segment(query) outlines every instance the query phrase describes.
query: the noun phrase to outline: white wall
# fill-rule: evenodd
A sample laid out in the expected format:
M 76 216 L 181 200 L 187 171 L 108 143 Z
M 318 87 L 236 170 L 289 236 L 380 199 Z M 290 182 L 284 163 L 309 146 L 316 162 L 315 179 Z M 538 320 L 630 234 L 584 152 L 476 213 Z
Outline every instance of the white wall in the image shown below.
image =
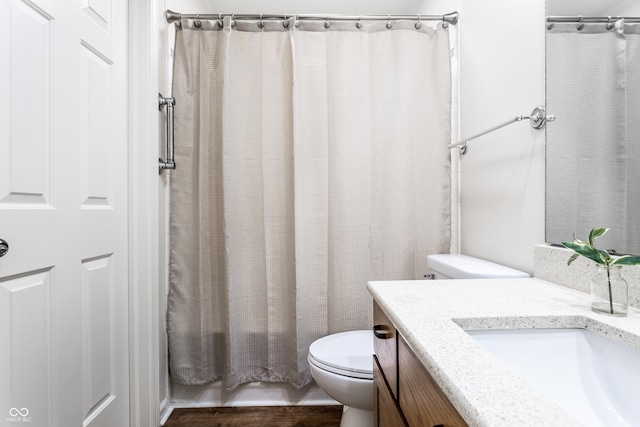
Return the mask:
M 533 269 L 533 244 L 544 243 L 544 132 L 532 129 L 527 122 L 518 122 L 470 142 L 469 152 L 461 159 L 461 253 L 490 260 L 531 273 Z M 528 115 L 537 105 L 544 105 L 544 38 L 545 0 L 522 1 L 506 0 L 459 0 L 460 22 L 458 26 L 460 41 L 460 112 L 461 134 L 463 138 L 474 135 L 521 114 Z

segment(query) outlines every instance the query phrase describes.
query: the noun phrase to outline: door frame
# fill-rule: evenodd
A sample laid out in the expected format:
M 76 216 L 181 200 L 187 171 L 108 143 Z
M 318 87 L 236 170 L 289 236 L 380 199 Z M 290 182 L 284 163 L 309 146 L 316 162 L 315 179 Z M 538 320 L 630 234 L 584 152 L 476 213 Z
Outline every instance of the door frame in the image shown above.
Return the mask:
M 130 426 L 141 427 L 160 427 L 162 412 L 170 411 L 170 403 L 168 385 L 160 391 L 161 375 L 168 377 L 168 365 L 160 346 L 164 342 L 161 338 L 164 333 L 164 314 L 160 313 L 162 289 L 166 289 L 166 278 L 161 277 L 162 260 L 160 235 L 165 226 L 160 223 L 160 209 L 162 178 L 158 173 L 160 128 L 158 106 L 158 91 L 164 84 L 160 80 L 164 73 L 161 67 L 161 50 L 165 44 L 159 39 L 166 27 L 164 19 L 164 0 L 128 1 L 129 94 L 129 153 L 128 164 L 129 186 L 129 305 L 130 383 Z

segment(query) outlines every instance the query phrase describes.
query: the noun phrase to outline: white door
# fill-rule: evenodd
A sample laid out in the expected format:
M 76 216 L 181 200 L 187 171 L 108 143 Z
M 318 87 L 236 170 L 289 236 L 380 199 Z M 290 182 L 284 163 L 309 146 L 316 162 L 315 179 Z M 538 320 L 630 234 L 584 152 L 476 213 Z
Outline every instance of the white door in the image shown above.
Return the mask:
M 0 235 L 9 245 L 9 252 L 0 259 L 0 427 L 31 426 L 97 426 L 120 427 L 129 425 L 127 188 L 127 0 L 1 0 L 0 7 Z

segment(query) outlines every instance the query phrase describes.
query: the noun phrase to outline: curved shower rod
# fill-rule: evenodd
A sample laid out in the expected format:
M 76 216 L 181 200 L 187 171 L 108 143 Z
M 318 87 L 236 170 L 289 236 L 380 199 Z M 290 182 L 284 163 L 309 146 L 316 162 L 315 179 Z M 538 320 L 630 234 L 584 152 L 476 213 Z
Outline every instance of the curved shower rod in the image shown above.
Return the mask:
M 226 17 L 231 17 L 235 20 L 280 20 L 294 18 L 299 20 L 344 21 L 372 20 L 381 21 L 407 20 L 428 21 L 441 21 L 449 24 L 456 25 L 458 20 L 458 12 L 453 12 L 442 15 L 349 15 L 305 14 L 205 14 L 183 14 L 166 9 L 165 15 L 167 22 L 171 23 L 179 21 L 183 18 L 203 20 L 220 20 Z
M 448 145 L 450 149 L 458 147 L 462 155 L 466 154 L 468 150 L 468 142 L 474 139 L 476 139 L 489 133 L 516 122 L 529 119 L 531 127 L 538 130 L 543 129 L 547 121 L 551 122 L 555 120 L 555 116 L 547 116 L 546 111 L 544 106 L 537 106 L 529 116 L 518 115 L 514 118 L 495 126 L 480 133 L 460 141 L 457 143 Z
M 607 30 L 613 29 L 616 21 L 624 20 L 625 23 L 640 23 L 640 17 L 636 16 L 609 16 L 605 17 L 601 16 L 584 16 L 580 15 L 578 16 L 547 16 L 546 20 L 547 24 L 546 26 L 549 31 L 554 27 L 554 23 L 574 23 L 578 24 L 577 28 L 579 31 L 583 29 L 585 23 L 607 23 Z
M 605 23 L 612 22 L 620 20 L 625 20 L 625 22 L 633 22 L 635 23 L 640 22 L 640 17 L 636 16 L 568 16 L 547 16 L 546 18 L 546 22 L 568 23 L 579 23 L 583 22 L 588 23 Z

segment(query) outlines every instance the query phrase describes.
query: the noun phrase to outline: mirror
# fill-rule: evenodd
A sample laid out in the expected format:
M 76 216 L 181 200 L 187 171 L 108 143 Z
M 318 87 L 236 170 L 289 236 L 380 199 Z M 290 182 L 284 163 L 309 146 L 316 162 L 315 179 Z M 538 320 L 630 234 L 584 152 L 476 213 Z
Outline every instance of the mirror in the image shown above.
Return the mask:
M 623 253 L 640 254 L 640 22 L 609 24 L 605 21 L 596 23 L 583 18 L 583 22 L 562 22 L 546 23 L 546 102 L 547 114 L 554 115 L 556 120 L 546 125 L 546 241 L 555 244 L 577 238 L 585 240 L 593 227 L 610 227 L 609 233 L 598 240 L 597 247 Z M 640 0 L 547 0 L 547 16 L 607 17 L 612 16 L 640 17 Z

